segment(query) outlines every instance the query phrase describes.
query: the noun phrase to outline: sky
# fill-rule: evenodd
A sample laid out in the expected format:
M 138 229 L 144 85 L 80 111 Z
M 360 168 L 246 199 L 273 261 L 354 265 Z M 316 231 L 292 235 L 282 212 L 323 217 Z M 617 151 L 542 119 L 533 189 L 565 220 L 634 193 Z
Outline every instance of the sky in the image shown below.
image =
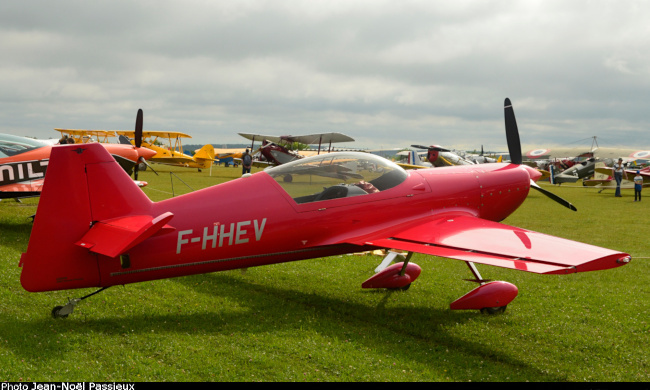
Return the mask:
M 458 149 L 506 150 L 503 109 L 505 97 L 512 100 L 523 147 L 575 146 L 590 145 L 595 135 L 600 146 L 650 147 L 650 103 L 650 1 L 553 1 L 312 0 L 52 1 L 0 1 L 0 133 L 56 139 L 54 128 L 133 130 L 138 108 L 144 109 L 144 130 L 179 131 L 192 135 L 191 144 L 223 144 L 248 143 L 238 132 L 272 135 L 298 135 L 339 131 L 357 140 L 340 146 L 366 148 L 402 148 L 412 144 L 437 145 Z

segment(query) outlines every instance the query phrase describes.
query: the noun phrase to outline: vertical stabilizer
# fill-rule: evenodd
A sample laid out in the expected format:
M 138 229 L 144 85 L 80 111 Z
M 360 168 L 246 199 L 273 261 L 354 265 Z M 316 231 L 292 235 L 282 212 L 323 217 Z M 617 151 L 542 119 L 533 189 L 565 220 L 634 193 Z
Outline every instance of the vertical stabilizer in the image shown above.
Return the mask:
M 211 167 L 213 162 L 215 158 L 215 153 L 214 148 L 211 144 L 207 144 L 195 153 L 194 158 L 199 164 L 203 164 L 203 168 L 207 168 Z
M 413 149 L 410 149 L 408 157 L 409 157 L 409 161 L 408 163 L 412 165 L 423 166 L 425 165 L 420 158 L 417 151 Z
M 549 169 L 550 175 L 549 180 L 551 184 L 556 184 L 555 181 L 556 169 L 554 165 L 555 164 L 549 164 Z
M 21 257 L 21 283 L 27 291 L 44 291 L 101 286 L 98 265 L 98 256 L 74 244 L 89 231 L 93 223 L 98 221 L 132 214 L 136 212 L 148 212 L 152 203 L 100 143 L 78 144 L 53 147 L 27 250 Z

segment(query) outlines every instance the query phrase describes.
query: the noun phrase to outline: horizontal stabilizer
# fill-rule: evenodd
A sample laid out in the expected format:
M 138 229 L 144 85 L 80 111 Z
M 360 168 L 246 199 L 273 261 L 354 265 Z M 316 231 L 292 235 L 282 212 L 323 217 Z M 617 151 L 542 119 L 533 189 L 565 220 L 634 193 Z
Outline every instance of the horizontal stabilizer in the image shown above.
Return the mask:
M 88 249 L 92 252 L 104 255 L 110 257 L 116 257 L 123 254 L 136 245 L 157 233 L 163 234 L 175 229 L 166 224 L 174 215 L 170 212 L 166 212 L 155 218 L 148 215 L 135 215 L 117 218 L 96 222 L 91 228 L 76 245 Z

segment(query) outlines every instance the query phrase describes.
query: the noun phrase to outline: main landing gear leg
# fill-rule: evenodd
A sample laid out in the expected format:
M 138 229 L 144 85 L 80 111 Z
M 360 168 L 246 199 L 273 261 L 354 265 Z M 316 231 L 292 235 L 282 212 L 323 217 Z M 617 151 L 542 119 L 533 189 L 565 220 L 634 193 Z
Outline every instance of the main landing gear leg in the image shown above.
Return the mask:
M 404 262 L 398 275 L 402 278 L 406 273 L 407 268 L 411 258 L 413 254 L 413 252 L 408 252 Z M 409 289 L 411 285 L 412 281 L 411 282 L 404 286 L 399 288 L 401 290 L 405 291 Z
M 474 263 L 470 262 L 465 262 L 468 266 L 473 274 L 475 278 L 474 280 L 468 280 L 479 283 L 482 286 L 491 281 L 483 279 L 479 272 Z M 505 312 L 507 305 L 496 307 L 484 307 L 479 310 L 483 314 L 499 314 Z
M 104 287 L 92 293 L 80 298 L 69 299 L 69 301 L 66 305 L 62 306 L 57 306 L 53 308 L 51 313 L 53 318 L 66 318 L 73 312 L 74 308 L 77 304 L 83 300 L 100 292 L 108 288 L 109 287 Z
M 395 290 L 396 289 L 407 290 L 412 282 L 419 276 L 421 269 L 418 265 L 410 262 L 413 253 L 409 252 L 406 256 L 394 252 L 390 252 L 375 270 L 375 275 L 368 279 L 362 284 L 362 288 L 383 288 Z M 389 266 L 390 263 L 394 261 L 398 257 L 405 260 L 403 262 L 397 263 Z

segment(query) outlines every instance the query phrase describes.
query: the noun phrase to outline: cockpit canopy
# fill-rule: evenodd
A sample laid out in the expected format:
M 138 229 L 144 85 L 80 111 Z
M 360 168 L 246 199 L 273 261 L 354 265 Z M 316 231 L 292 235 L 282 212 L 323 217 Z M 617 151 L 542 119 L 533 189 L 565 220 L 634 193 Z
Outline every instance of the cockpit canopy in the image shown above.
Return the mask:
M 4 158 L 14 156 L 35 149 L 46 146 L 44 143 L 33 139 L 17 136 L 6 134 L 0 134 L 0 158 Z
M 305 203 L 322 201 L 332 199 L 371 194 L 392 188 L 403 182 L 409 176 L 402 168 L 384 158 L 372 154 L 339 152 L 320 155 L 295 161 L 265 170 L 297 203 Z

